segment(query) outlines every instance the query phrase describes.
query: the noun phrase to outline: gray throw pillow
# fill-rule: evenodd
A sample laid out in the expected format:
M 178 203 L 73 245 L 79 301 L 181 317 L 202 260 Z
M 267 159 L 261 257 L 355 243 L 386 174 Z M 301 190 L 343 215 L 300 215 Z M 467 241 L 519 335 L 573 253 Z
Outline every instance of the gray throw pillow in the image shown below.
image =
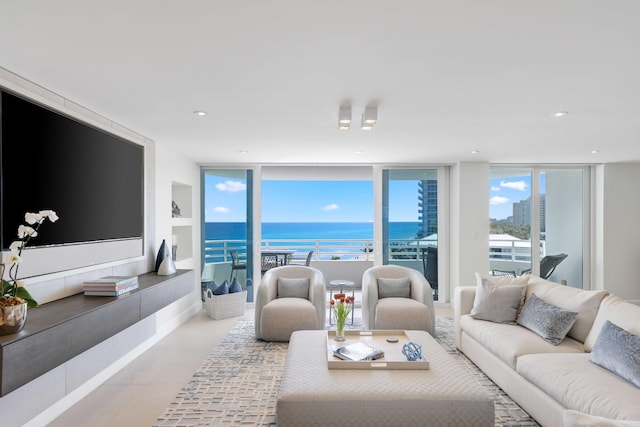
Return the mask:
M 578 313 L 561 308 L 546 302 L 532 293 L 527 299 L 517 320 L 518 324 L 538 334 L 548 342 L 554 345 L 560 344 L 564 339 L 576 320 Z
M 278 278 L 277 285 L 277 298 L 299 298 L 308 299 L 310 282 L 310 278 Z
M 602 327 L 592 351 L 589 356 L 590 361 L 614 373 L 640 388 L 640 336 L 635 335 L 607 320 Z
M 523 287 L 519 285 L 497 285 L 486 280 L 482 280 L 480 285 L 476 287 L 476 291 L 474 303 L 470 314 L 474 319 L 483 320 L 500 323 L 515 323 L 520 305 L 521 298 L 523 293 Z
M 377 278 L 378 290 L 378 298 L 399 297 L 410 298 L 410 279 L 407 277 L 403 278 Z

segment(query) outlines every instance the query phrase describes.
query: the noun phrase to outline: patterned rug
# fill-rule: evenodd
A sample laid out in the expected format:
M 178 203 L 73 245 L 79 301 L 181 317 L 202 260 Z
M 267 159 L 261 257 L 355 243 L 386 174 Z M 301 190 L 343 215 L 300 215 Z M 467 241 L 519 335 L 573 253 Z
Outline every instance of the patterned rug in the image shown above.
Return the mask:
M 276 426 L 275 411 L 278 388 L 286 355 L 288 344 L 256 341 L 252 317 L 245 316 L 241 318 L 185 386 L 152 427 L 223 426 Z M 456 350 L 453 332 L 453 319 L 449 317 L 439 317 L 436 323 L 436 339 L 452 356 L 459 363 L 463 364 L 495 400 L 495 426 L 540 426 L 462 354 Z M 362 329 L 361 321 L 355 319 L 354 325 L 346 325 L 352 329 Z

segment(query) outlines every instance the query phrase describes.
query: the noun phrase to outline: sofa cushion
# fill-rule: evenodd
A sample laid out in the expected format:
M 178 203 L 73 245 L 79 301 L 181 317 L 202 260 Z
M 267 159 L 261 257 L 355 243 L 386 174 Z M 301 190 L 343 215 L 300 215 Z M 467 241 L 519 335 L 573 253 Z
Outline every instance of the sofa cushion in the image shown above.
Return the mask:
M 277 280 L 277 298 L 299 298 L 308 299 L 310 282 L 309 278 L 291 278 L 279 277 Z
M 526 354 L 559 352 L 568 353 L 584 353 L 584 348 L 581 342 L 568 338 L 559 345 L 555 346 L 542 339 L 539 335 L 525 328 L 515 324 L 503 324 L 474 319 L 469 315 L 463 315 L 460 319 L 460 326 L 463 331 L 490 351 L 496 356 L 515 370 L 518 357 Z
M 262 310 L 260 320 L 260 333 L 263 340 L 268 341 L 289 341 L 292 332 L 298 330 L 310 330 L 321 329 L 322 325 L 318 325 L 316 308 L 309 300 L 300 298 L 276 298 L 265 305 Z
M 517 364 L 517 373 L 546 393 L 564 407 L 597 416 L 615 419 L 640 420 L 640 389 L 607 370 L 600 367 L 589 361 L 589 354 L 549 353 L 525 355 L 519 358 Z
M 505 285 L 499 286 L 483 279 L 476 289 L 474 304 L 470 313 L 471 316 L 476 319 L 502 323 L 515 323 L 518 313 L 521 299 L 524 290 L 524 286 Z
M 594 322 L 592 328 L 584 342 L 586 351 L 591 351 L 595 343 L 606 320 L 608 320 L 635 335 L 640 335 L 640 306 L 625 301 L 614 295 L 609 295 L 603 299 Z
M 574 410 L 566 410 L 563 414 L 563 427 L 640 427 L 640 421 L 628 421 L 612 419 L 590 415 Z
M 615 373 L 640 388 L 640 336 L 634 335 L 607 320 L 603 326 L 596 342 L 590 355 L 590 360 L 596 364 Z
M 407 276 L 402 278 L 377 278 L 378 292 L 378 298 L 386 298 L 393 297 L 406 298 L 410 298 L 410 280 Z
M 565 338 L 568 332 L 576 321 L 577 313 L 556 306 L 545 301 L 533 294 L 531 294 L 527 299 L 523 308 L 516 322 L 525 327 L 538 334 L 551 344 L 556 345 L 560 344 Z
M 608 292 L 603 290 L 583 290 L 563 285 L 547 280 L 541 278 L 537 276 L 529 275 L 529 281 L 527 287 L 527 297 L 533 293 L 545 301 L 562 308 L 579 313 L 578 314 L 576 321 L 570 330 L 567 335 L 580 341 L 584 342 L 589 332 L 592 327 L 601 302 Z
M 432 327 L 431 314 L 427 305 L 410 298 L 398 298 L 388 297 L 379 299 L 375 309 L 374 329 L 393 329 L 408 330 L 423 330 L 431 333 Z

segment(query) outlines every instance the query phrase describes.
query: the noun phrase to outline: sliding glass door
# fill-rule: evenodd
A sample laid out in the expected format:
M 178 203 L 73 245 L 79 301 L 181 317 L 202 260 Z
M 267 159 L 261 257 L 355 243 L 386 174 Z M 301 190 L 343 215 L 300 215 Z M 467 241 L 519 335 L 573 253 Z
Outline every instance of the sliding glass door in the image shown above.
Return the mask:
M 203 169 L 201 187 L 203 192 L 201 217 L 204 218 L 202 242 L 202 279 L 215 280 L 218 284 L 226 280 L 230 281 L 237 278 L 243 288 L 247 290 L 247 301 L 253 301 L 254 290 L 253 257 L 253 210 L 252 205 L 253 170 Z

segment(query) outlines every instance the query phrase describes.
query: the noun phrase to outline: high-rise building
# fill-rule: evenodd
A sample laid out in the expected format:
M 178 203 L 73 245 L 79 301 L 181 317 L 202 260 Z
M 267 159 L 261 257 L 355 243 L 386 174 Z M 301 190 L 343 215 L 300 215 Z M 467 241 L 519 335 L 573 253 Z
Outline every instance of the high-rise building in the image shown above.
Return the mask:
M 421 224 L 417 234 L 417 238 L 422 238 L 438 232 L 437 212 L 437 180 L 422 180 L 418 182 L 419 188 L 418 218 Z
M 513 203 L 513 224 L 517 226 L 531 225 L 531 196 L 530 198 Z M 541 231 L 545 232 L 545 224 L 546 202 L 545 194 L 542 194 L 540 198 L 540 223 Z

